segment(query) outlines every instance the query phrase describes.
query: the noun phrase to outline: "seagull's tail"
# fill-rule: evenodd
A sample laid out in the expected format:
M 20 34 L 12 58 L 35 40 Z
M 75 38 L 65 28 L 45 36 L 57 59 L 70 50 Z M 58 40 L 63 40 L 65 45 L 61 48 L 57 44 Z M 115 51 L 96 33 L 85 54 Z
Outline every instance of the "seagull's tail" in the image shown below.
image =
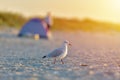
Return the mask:
M 44 58 L 46 58 L 46 56 L 41 57 Z

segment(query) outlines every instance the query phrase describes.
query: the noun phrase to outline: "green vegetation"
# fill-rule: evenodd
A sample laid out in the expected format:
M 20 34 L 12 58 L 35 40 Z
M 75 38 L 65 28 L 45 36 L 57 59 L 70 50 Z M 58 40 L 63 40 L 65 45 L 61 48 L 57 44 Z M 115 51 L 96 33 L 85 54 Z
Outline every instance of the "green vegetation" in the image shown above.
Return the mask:
M 70 19 L 62 18 L 54 17 L 53 20 L 54 23 L 51 29 L 53 30 L 64 31 L 78 31 L 82 30 L 80 31 L 98 32 L 102 32 L 115 31 L 120 32 L 120 24 L 109 23 L 107 22 L 102 22 L 89 19 L 80 20 L 76 19 Z M 20 29 L 24 23 L 25 23 L 31 18 L 27 18 L 20 14 L 8 12 L 0 12 L 0 29 L 6 27 L 6 26 L 9 27 Z
M 20 26 L 21 26 L 25 23 L 27 19 L 20 14 L 7 12 L 0 12 L 0 28 L 9 27 L 7 26 L 14 28 L 20 28 Z

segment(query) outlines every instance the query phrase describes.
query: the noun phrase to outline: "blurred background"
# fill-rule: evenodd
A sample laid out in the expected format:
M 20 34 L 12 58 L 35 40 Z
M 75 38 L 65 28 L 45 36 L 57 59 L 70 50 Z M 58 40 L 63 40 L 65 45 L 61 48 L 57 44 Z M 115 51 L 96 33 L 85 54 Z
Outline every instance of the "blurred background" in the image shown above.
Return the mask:
M 23 25 L 30 19 L 34 17 L 44 18 L 48 12 L 51 12 L 53 23 L 51 30 L 54 31 L 78 31 L 97 32 L 120 32 L 120 1 L 118 0 L 79 0 L 63 0 L 65 1 L 57 0 L 26 0 L 22 1 L 18 0 L 0 0 L 0 29 L 13 28 L 20 30 Z
M 120 80 L 120 0 L 0 0 L 0 80 Z M 65 64 L 62 65 L 58 59 L 57 64 L 52 64 L 53 60 L 51 59 L 43 59 L 42 57 L 46 55 L 55 49 L 62 45 L 64 40 L 68 40 L 73 45 L 68 47 L 68 54 L 64 60 Z M 53 40 L 44 40 L 49 38 Z M 21 37 L 28 37 L 26 38 L 19 38 Z M 33 38 L 35 39 L 31 39 L 31 35 Z M 44 37 L 46 39 L 40 39 Z

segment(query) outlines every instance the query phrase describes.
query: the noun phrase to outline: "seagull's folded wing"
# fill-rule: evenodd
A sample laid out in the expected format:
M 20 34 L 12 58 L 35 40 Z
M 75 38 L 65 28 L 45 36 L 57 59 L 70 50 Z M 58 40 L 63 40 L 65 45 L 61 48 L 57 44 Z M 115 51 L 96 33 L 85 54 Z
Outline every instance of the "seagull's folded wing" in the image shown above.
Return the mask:
M 55 57 L 60 56 L 63 52 L 63 50 L 59 48 L 60 49 L 56 49 L 49 54 L 48 56 L 51 57 Z

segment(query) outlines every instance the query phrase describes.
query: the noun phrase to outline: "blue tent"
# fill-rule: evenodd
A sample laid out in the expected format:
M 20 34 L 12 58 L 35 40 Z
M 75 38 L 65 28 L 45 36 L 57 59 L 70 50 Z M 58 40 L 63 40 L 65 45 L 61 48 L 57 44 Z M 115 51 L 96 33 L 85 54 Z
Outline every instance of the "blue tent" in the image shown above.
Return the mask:
M 34 19 L 30 19 L 22 28 L 19 34 L 18 35 L 19 37 L 26 36 L 32 36 L 36 35 L 36 34 L 40 36 L 40 38 L 49 38 L 48 33 L 47 24 L 46 26 L 44 22 L 43 24 L 43 21 L 41 19 L 37 18 L 32 18 Z

